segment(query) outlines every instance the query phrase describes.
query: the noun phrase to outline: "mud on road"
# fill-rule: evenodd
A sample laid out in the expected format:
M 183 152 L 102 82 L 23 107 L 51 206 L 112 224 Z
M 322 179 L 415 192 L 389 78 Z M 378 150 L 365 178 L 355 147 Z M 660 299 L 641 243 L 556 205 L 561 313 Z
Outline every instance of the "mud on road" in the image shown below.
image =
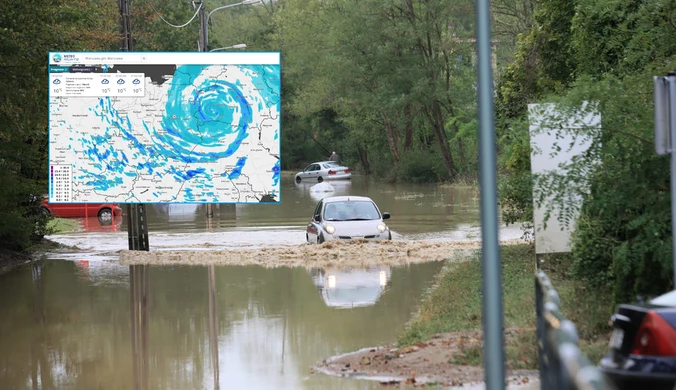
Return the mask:
M 258 265 L 268 267 L 297 267 L 315 267 L 358 268 L 376 265 L 398 266 L 409 264 L 450 259 L 462 260 L 469 251 L 480 248 L 480 241 L 468 241 L 464 242 L 452 241 L 377 241 L 351 240 L 349 241 L 333 241 L 320 244 L 304 244 L 293 246 L 283 246 L 255 249 L 209 250 L 208 245 L 198 250 L 166 250 L 145 252 L 124 250 L 120 250 L 120 263 L 124 265 L 148 264 L 159 265 Z
M 365 348 L 358 351 L 337 356 L 320 362 L 312 369 L 316 372 L 331 375 L 379 381 L 383 385 L 397 386 L 403 384 L 416 387 L 431 384 L 435 384 L 450 388 L 483 389 L 484 372 L 482 367 L 469 366 L 458 360 L 464 348 L 470 345 L 481 346 L 481 331 L 470 331 L 440 334 L 425 342 L 399 349 L 393 345 L 373 348 Z M 511 370 L 506 373 L 507 389 L 531 390 L 540 388 L 537 371 L 527 370 Z

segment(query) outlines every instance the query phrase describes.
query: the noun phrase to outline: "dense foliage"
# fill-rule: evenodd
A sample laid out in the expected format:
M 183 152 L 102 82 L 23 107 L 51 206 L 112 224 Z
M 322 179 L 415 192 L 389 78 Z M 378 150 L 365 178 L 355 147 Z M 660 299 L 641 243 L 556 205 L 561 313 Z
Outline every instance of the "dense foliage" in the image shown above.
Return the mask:
M 1 2 L 0 7 L 0 67 L 3 83 L 0 96 L 0 246 L 15 249 L 21 249 L 28 245 L 36 230 L 44 230 L 46 220 L 39 208 L 39 198 L 32 197 L 46 192 L 47 167 L 46 162 L 48 145 L 47 132 L 47 52 L 58 48 L 62 50 L 81 50 L 95 44 L 97 48 L 110 43 L 116 36 L 110 25 L 93 16 L 107 9 L 98 2 L 84 8 L 84 1 L 37 0 L 29 2 Z
M 565 211 L 551 216 L 576 223 L 573 247 L 576 274 L 596 286 L 613 287 L 616 302 L 631 300 L 637 295 L 657 295 L 673 287 L 673 275 L 668 157 L 655 155 L 653 141 L 653 107 L 652 77 L 676 68 L 676 41 L 672 39 L 676 31 L 675 1 L 648 1 L 614 0 L 594 2 L 570 1 L 537 1 L 532 30 L 520 39 L 514 62 L 501 80 L 498 104 L 506 179 L 501 188 L 505 218 L 512 223 L 522 219 L 531 220 L 533 200 L 528 182 L 535 184 L 538 203 L 548 194 L 556 194 L 553 205 Z M 573 111 L 585 101 L 597 102 L 602 119 L 602 132 L 580 129 L 580 135 L 593 137 L 593 146 L 578 160 L 566 165 L 567 175 L 532 178 L 528 164 L 527 129 L 524 124 L 526 104 L 540 101 L 557 102 Z M 584 200 L 581 210 L 571 209 L 570 194 L 583 196 Z M 580 216 L 577 221 L 570 220 L 579 210 Z
M 0 75 L 2 82 L 0 93 L 0 248 L 20 250 L 30 245 L 32 239 L 45 231 L 47 217 L 40 211 L 40 196 L 47 192 L 48 121 L 47 56 L 48 51 L 118 51 L 120 46 L 117 2 L 101 0 L 36 0 L 28 2 L 0 2 Z M 140 3 L 134 9 L 135 21 L 133 25 L 137 49 L 157 49 L 163 47 L 177 50 L 190 48 L 177 46 L 178 35 L 168 35 L 152 34 L 159 23 L 147 4 Z

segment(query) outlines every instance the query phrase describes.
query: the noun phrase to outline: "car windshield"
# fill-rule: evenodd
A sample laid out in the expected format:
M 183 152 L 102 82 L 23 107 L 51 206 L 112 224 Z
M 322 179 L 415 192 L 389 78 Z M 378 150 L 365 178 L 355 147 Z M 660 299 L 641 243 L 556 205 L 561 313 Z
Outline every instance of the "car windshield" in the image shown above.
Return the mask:
M 344 201 L 342 202 L 333 202 L 327 203 L 324 212 L 324 220 L 329 221 L 347 221 L 370 220 L 375 220 L 380 219 L 380 214 L 372 201 Z
M 324 168 L 335 168 L 340 167 L 340 165 L 334 162 L 329 162 L 331 163 L 326 163 L 324 164 Z

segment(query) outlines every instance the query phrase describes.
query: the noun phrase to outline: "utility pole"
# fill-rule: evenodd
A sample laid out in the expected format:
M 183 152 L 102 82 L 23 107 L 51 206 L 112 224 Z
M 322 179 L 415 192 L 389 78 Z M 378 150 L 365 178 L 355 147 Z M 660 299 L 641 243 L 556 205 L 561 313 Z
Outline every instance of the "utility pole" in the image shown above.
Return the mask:
M 208 51 L 206 38 L 207 34 L 208 24 L 208 18 L 206 13 L 205 0 L 200 1 L 199 16 L 200 26 L 198 46 L 198 51 L 202 52 L 206 52 Z M 213 203 L 206 203 L 206 218 L 213 218 Z
M 130 11 L 129 0 L 119 0 L 119 4 L 120 20 L 119 18 L 120 25 L 121 45 L 120 50 L 127 52 L 133 51 L 133 42 L 131 34 Z
M 199 15 L 200 27 L 198 51 L 203 52 L 207 52 L 208 50 L 206 46 L 206 37 L 208 25 L 207 24 L 207 19 L 205 3 L 203 2 L 206 0 L 202 0 L 199 4 L 200 4 Z
M 128 231 L 128 238 L 129 250 L 139 250 L 148 251 L 149 247 L 147 229 L 147 222 L 144 204 L 136 204 L 128 203 L 126 206 L 126 216 Z M 121 44 L 120 50 L 124 52 L 129 52 L 133 51 L 133 43 L 131 31 L 130 14 L 130 0 L 119 0 L 120 22 Z

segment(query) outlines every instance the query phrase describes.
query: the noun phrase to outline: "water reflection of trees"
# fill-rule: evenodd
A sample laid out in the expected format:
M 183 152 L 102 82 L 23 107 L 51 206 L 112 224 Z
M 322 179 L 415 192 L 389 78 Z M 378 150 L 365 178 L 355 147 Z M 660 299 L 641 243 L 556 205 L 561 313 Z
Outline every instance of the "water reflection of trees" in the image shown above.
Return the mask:
M 128 309 L 129 297 L 127 291 L 118 287 L 108 288 L 103 286 L 91 291 L 86 282 L 79 278 L 73 262 L 50 261 L 33 263 L 32 269 L 22 269 L 5 276 L 0 284 L 0 294 L 11 298 L 0 301 L 0 310 L 3 314 L 0 324 L 0 381 L 3 388 L 39 388 L 48 389 L 68 387 L 77 389 L 108 388 L 130 388 L 125 380 L 131 376 L 129 361 L 129 322 Z
M 22 388 L 31 383 L 42 383 L 41 388 L 69 387 L 79 389 L 109 388 L 132 389 L 163 389 L 214 388 L 214 383 L 238 385 L 233 377 L 245 375 L 247 379 L 262 386 L 277 382 L 280 388 L 302 386 L 309 365 L 332 354 L 394 340 L 414 310 L 424 285 L 428 285 L 440 265 L 434 264 L 393 269 L 390 282 L 392 288 L 382 295 L 376 305 L 350 310 L 327 308 L 306 270 L 301 268 L 222 267 L 153 267 L 130 269 L 129 288 L 116 284 L 92 286 L 92 282 L 78 277 L 74 262 L 51 261 L 1 281 L 0 293 L 13 299 L 0 302 L 0 311 L 5 315 L 0 325 L 0 383 L 9 388 Z
M 251 388 L 255 388 L 254 383 L 279 381 L 279 388 L 292 387 L 302 382 L 299 378 L 307 376 L 307 367 L 323 357 L 357 348 L 394 340 L 410 318 L 423 287 L 428 284 L 439 267 L 435 263 L 422 266 L 393 269 L 390 283 L 394 287 L 382 296 L 377 305 L 351 310 L 343 310 L 327 307 L 305 269 L 297 268 L 265 269 L 261 267 L 216 267 L 213 272 L 213 293 L 209 293 L 210 275 L 205 267 L 154 268 L 150 278 L 151 284 L 151 344 L 152 356 L 174 365 L 177 372 L 190 366 L 190 373 L 203 372 L 193 378 L 180 378 L 179 373 L 163 372 L 159 379 L 155 367 L 151 367 L 151 388 L 168 388 L 180 381 L 190 387 L 202 382 L 211 389 L 211 381 L 235 384 L 238 377 L 245 376 L 252 381 Z M 209 295 L 215 301 L 216 321 L 209 321 Z M 209 324 L 217 325 L 218 346 L 212 342 L 215 338 Z M 218 356 L 220 372 L 214 372 L 214 355 Z
M 217 269 L 219 288 L 230 287 L 227 294 L 219 297 L 220 307 L 228 307 L 225 324 L 221 329 L 224 336 L 235 323 L 244 321 L 255 327 L 255 318 L 267 318 L 268 334 L 237 334 L 237 341 L 230 338 L 231 342 L 242 344 L 239 348 L 252 365 L 266 366 L 273 365 L 282 370 L 285 366 L 283 362 L 284 354 L 293 358 L 298 375 L 305 375 L 307 367 L 324 357 L 362 347 L 393 341 L 403 329 L 416 305 L 423 287 L 429 283 L 438 268 L 438 264 L 428 264 L 421 266 L 392 269 L 391 284 L 393 288 L 382 295 L 377 305 L 348 310 L 327 307 L 305 269 L 297 268 L 283 268 L 267 271 L 257 267 L 232 267 Z M 287 340 L 286 344 L 271 344 L 270 339 Z M 275 354 L 279 354 L 277 362 L 272 361 Z M 223 348 L 233 348 L 226 344 Z

